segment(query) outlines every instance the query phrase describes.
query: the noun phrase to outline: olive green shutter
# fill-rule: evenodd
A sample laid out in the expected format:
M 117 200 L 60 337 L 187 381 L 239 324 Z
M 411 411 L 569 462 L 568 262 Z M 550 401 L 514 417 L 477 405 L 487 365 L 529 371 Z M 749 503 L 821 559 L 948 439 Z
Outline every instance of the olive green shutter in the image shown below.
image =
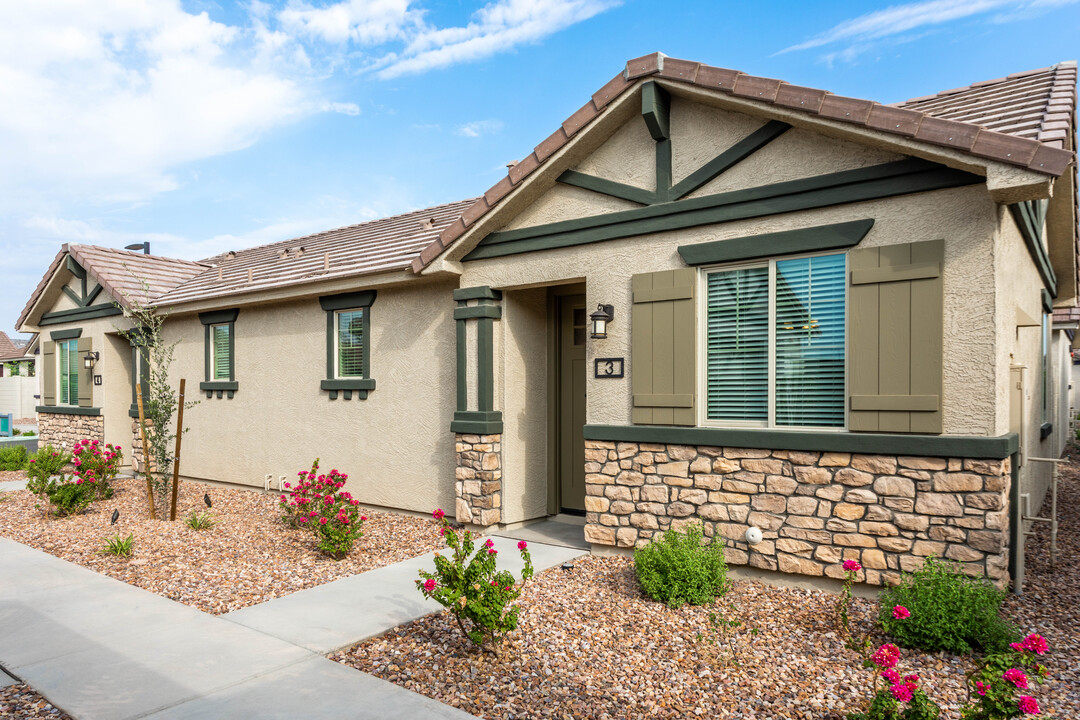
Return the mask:
M 943 282 L 944 240 L 935 240 L 902 245 L 852 250 L 849 255 L 851 272 L 850 323 L 849 429 L 855 431 L 933 433 L 942 433 L 943 339 Z
M 43 399 L 43 405 L 50 406 L 55 406 L 57 401 L 57 377 L 56 354 L 56 342 L 52 341 L 46 341 L 42 343 L 42 355 Z
M 86 354 L 92 351 L 92 339 L 88 337 L 80 337 L 77 342 L 78 392 L 78 405 L 81 407 L 91 407 L 93 404 L 93 370 L 85 368 L 83 360 Z
M 695 425 L 696 346 L 695 301 L 697 274 L 693 268 L 634 275 L 632 279 L 633 300 L 632 317 L 631 369 L 633 401 L 632 420 L 633 424 L 676 425 Z

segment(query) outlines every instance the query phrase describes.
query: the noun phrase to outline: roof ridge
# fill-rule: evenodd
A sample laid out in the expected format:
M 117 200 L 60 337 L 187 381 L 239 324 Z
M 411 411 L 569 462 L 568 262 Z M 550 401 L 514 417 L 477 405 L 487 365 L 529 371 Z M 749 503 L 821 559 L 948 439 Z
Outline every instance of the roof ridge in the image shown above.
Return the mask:
M 177 262 L 208 267 L 210 267 L 199 261 L 193 261 L 171 256 L 161 255 L 154 255 L 136 251 L 130 251 L 125 249 L 79 243 L 70 243 L 65 245 L 70 248 L 90 249 L 120 254 L 143 260 L 150 259 L 148 260 L 167 262 Z

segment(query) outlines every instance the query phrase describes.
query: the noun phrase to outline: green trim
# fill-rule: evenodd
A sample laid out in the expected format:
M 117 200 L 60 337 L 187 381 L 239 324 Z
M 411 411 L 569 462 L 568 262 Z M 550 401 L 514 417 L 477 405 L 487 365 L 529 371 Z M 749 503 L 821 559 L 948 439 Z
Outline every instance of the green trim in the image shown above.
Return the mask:
M 737 220 L 845 204 L 906 194 L 983 183 L 983 177 L 916 159 L 909 159 L 881 165 L 712 195 L 515 230 L 491 233 L 463 259 L 470 260 L 511 255 L 720 223 Z
M 660 202 L 656 192 L 593 176 L 573 170 L 566 170 L 557 178 L 558 182 L 614 197 L 645 205 L 651 205 Z
M 1057 280 L 1045 247 L 1042 241 L 1045 218 L 1048 201 L 1044 200 L 1026 201 L 1009 205 L 1009 209 L 1020 232 L 1031 257 L 1039 272 L 1045 286 L 1053 297 L 1057 298 Z
M 503 430 L 502 411 L 474 411 L 468 412 L 460 411 L 455 413 L 451 426 L 451 431 L 456 433 L 477 434 L 485 435 L 492 434 L 501 434 Z
M 467 379 L 467 338 L 465 321 L 458 319 L 456 323 L 456 408 L 458 412 L 466 411 L 468 402 Z
M 669 202 L 673 179 L 672 143 L 670 139 L 657 141 L 655 149 L 655 175 L 656 195 L 659 202 Z
M 688 265 L 700 265 L 783 255 L 804 252 L 812 252 L 856 246 L 866 235 L 874 224 L 873 218 L 855 221 L 814 227 L 682 246 L 678 248 L 679 254 Z
M 1014 593 L 1021 593 L 1024 577 L 1024 524 L 1020 499 L 1022 491 L 1020 477 L 1019 454 L 1015 454 L 1010 457 L 1010 464 L 1009 521 L 1008 525 L 1009 541 L 1008 547 L 1009 565 L 1009 571 Z
M 368 308 L 372 305 L 376 298 L 377 290 L 367 290 L 363 291 L 324 296 L 319 297 L 319 302 L 322 309 L 326 311 L 334 311 L 350 309 Z
M 767 145 L 792 127 L 784 122 L 773 120 L 766 123 L 760 128 L 721 153 L 671 188 L 668 199 L 677 200 L 693 192 L 708 183 L 727 170 Z
M 584 433 L 587 440 L 622 442 L 641 442 L 758 449 L 835 452 L 963 458 L 984 458 L 1003 459 L 1017 451 L 1019 439 L 1016 433 L 995 437 L 887 434 L 797 431 L 772 429 L 641 426 L 586 425 Z
M 77 278 L 85 281 L 87 276 L 84 268 L 69 254 L 65 259 L 65 264 L 68 271 Z M 84 295 L 85 293 L 85 287 L 84 289 Z
M 476 306 L 459 307 L 454 309 L 454 319 L 461 320 L 476 318 L 480 318 L 497 319 L 501 318 L 501 306 L 487 305 L 478 305 Z
M 121 315 L 124 311 L 111 303 L 107 303 L 72 309 L 43 313 L 38 323 L 39 326 L 44 326 L 82 320 Z
M 69 329 L 54 331 L 49 334 L 52 341 L 76 339 L 80 337 L 82 333 L 82 328 L 72 328 L 74 329 Z
M 320 388 L 324 390 L 373 390 L 376 386 L 376 381 L 372 378 L 358 378 L 329 379 L 325 379 L 320 382 Z
M 209 382 L 200 382 L 200 390 L 218 391 L 219 390 L 230 390 L 234 391 L 238 389 L 238 382 L 234 381 L 209 381 Z
M 64 293 L 77 305 L 84 308 L 90 305 L 102 291 L 102 287 L 99 283 L 87 293 L 85 290 L 85 279 L 83 282 L 83 289 L 84 293 L 81 297 L 73 291 L 66 285 L 61 288 Z
M 659 141 L 670 139 L 670 97 L 666 90 L 652 81 L 643 84 L 641 97 L 642 103 L 642 116 L 653 139 Z
M 217 324 L 234 323 L 238 316 L 239 309 L 231 309 L 227 310 L 222 310 L 199 313 L 199 318 L 201 323 L 207 326 Z
M 55 406 L 37 406 L 35 409 L 37 413 L 90 416 L 97 416 L 101 415 L 101 409 L 94 407 L 87 407 L 65 406 L 57 405 Z
M 455 301 L 462 302 L 470 300 L 478 299 L 500 300 L 502 297 L 502 292 L 498 290 L 494 290 L 488 286 L 474 286 L 476 287 L 460 288 L 454 289 L 452 294 Z
M 489 317 L 482 317 L 478 320 L 477 335 L 477 344 L 478 366 L 477 371 L 478 393 L 477 405 L 479 411 L 492 411 L 494 398 L 493 357 L 493 319 Z
M 1042 305 L 1045 313 L 1053 313 L 1053 298 L 1049 291 L 1044 288 L 1041 291 Z

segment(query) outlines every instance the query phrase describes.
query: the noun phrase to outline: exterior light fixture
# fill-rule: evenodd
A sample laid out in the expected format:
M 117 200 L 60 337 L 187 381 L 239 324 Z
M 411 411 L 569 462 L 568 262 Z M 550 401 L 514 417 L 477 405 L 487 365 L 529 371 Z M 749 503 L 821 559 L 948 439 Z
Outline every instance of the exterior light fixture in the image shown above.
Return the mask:
M 83 365 L 86 370 L 92 370 L 99 359 L 99 353 L 95 351 L 89 351 L 83 358 Z
M 594 339 L 607 339 L 607 325 L 613 320 L 614 314 L 614 309 L 613 305 L 600 303 L 597 310 L 590 315 L 591 327 L 591 337 Z
M 142 250 L 144 254 L 150 255 L 150 242 L 148 241 L 143 243 L 132 244 L 124 247 L 125 249 L 135 251 Z

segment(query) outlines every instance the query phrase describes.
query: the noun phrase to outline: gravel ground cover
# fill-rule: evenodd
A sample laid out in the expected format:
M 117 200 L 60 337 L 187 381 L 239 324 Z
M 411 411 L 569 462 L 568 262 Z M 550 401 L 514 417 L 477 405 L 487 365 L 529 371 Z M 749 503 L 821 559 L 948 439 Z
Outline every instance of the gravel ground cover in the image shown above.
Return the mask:
M 347 558 L 337 562 L 317 552 L 312 533 L 286 527 L 278 520 L 277 495 L 182 482 L 176 522 L 148 519 L 145 483 L 123 478 L 114 481 L 114 498 L 96 502 L 83 515 L 46 520 L 34 506 L 37 499 L 27 491 L 0 492 L 0 535 L 212 614 L 224 613 L 420 555 L 437 547 L 439 538 L 427 519 L 365 509 L 364 535 Z M 99 554 L 106 536 L 135 534 L 135 553 L 130 560 Z M 195 532 L 180 520 L 192 510 L 204 510 L 203 493 L 210 493 L 215 526 Z M 109 523 L 114 509 L 121 511 L 114 528 Z
M 485 718 L 727 718 L 840 719 L 855 706 L 856 698 L 868 697 L 868 677 L 854 652 L 846 650 L 834 630 L 836 597 L 821 591 L 780 588 L 753 581 L 737 581 L 719 605 L 725 616 L 744 623 L 735 633 L 739 665 L 697 636 L 709 633 L 708 613 L 716 608 L 688 607 L 672 610 L 642 597 L 629 558 L 591 557 L 578 561 L 572 571 L 553 569 L 537 576 L 524 590 L 522 626 L 511 636 L 499 658 L 478 653 L 462 639 L 449 613 L 433 614 L 330 657 L 338 661 Z M 1080 597 L 1080 469 L 1071 466 L 1062 473 L 1058 567 L 1051 573 L 1047 561 L 1049 528 L 1039 527 L 1027 547 L 1027 593 L 1009 598 L 1005 611 L 1024 629 L 1047 636 L 1053 653 L 1047 657 L 1052 678 L 1033 692 L 1044 709 L 1041 717 L 1080 718 L 1080 677 L 1072 665 L 1080 638 L 1076 612 Z M 956 720 L 966 696 L 963 677 L 972 665 L 967 657 L 903 650 L 901 669 L 922 675 L 922 686 L 943 709 L 942 720 Z M 864 631 L 872 629 L 877 604 L 856 598 L 852 610 L 853 626 Z
M 27 685 L 23 684 L 16 684 L 0 689 L 0 720 L 71 720 L 70 716 L 53 706 L 40 695 Z

